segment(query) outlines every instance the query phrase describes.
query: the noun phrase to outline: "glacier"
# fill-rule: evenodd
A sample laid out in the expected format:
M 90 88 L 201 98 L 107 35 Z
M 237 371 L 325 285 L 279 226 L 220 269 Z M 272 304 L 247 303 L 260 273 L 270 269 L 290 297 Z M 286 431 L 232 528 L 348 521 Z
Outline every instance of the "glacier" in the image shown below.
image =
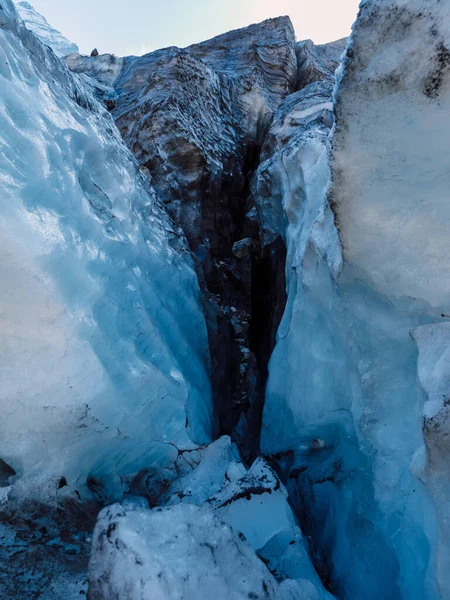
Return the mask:
M 270 598 L 274 600 L 444 600 L 450 596 L 449 369 L 450 322 L 446 233 L 449 172 L 445 118 L 450 95 L 449 3 L 420 0 L 363 0 L 350 38 L 316 46 L 311 40 L 297 41 L 289 17 L 278 17 L 184 48 L 169 47 L 138 57 L 84 56 L 26 2 L 0 1 L 0 165 L 1 291 L 0 558 L 6 567 L 0 576 L 0 595 L 5 598 L 88 599 Z
M 174 221 L 184 232 L 194 259 L 201 288 L 211 350 L 213 399 L 218 415 L 219 433 L 240 436 L 240 449 L 249 461 L 257 456 L 266 367 L 284 303 L 284 281 L 261 297 L 262 303 L 268 304 L 268 310 L 261 311 L 252 291 L 266 275 L 282 278 L 284 247 L 276 242 L 261 255 L 255 206 L 249 193 L 249 183 L 258 159 L 259 148 L 267 126 L 282 100 L 295 89 L 297 76 L 295 32 L 288 17 L 280 17 L 182 49 L 174 47 L 158 50 L 140 57 L 119 58 L 108 54 L 95 57 L 71 55 L 66 61 L 70 69 L 87 79 L 97 94 L 107 105 L 124 139 L 152 183 Z M 262 323 L 256 324 L 260 311 Z
M 313 538 L 313 549 L 322 579 L 332 581 L 337 596 L 345 598 L 448 598 L 448 473 L 444 456 L 448 429 L 446 396 L 445 342 L 447 331 L 446 285 L 445 234 L 447 158 L 442 114 L 448 102 L 448 73 L 442 48 L 448 43 L 448 6 L 419 3 L 368 1 L 362 3 L 333 93 L 335 124 L 327 136 L 322 125 L 303 135 L 300 145 L 287 131 L 283 148 L 262 166 L 282 204 L 288 250 L 287 273 L 289 297 L 270 364 L 262 434 L 262 453 L 274 456 L 290 481 L 291 494 L 305 532 Z M 264 211 L 273 198 L 262 189 L 260 203 Z M 317 111 L 323 111 L 323 97 L 316 97 Z M 280 161 L 289 177 L 280 178 Z M 281 219 L 269 226 L 284 227 Z M 313 118 L 303 109 L 303 118 Z
M 154 454 L 172 455 L 172 445 L 185 448 L 210 440 L 213 428 L 209 378 L 209 355 L 204 318 L 199 301 L 199 289 L 191 259 L 151 189 L 122 140 L 109 115 L 80 81 L 16 19 L 13 4 L 2 2 L 1 132 L 2 245 L 1 274 L 8 285 L 2 289 L 2 342 L 1 457 L 17 474 L 11 494 L 37 500 L 56 498 L 62 477 L 74 494 L 91 495 L 86 482 L 90 479 L 116 498 L 122 486 L 119 479 L 138 471 Z
M 62 57 L 79 52 L 78 46 L 66 38 L 57 30 L 53 28 L 41 14 L 36 11 L 30 3 L 24 1 L 16 3 L 16 7 L 20 16 L 27 28 L 33 32 L 43 44 L 47 45 L 54 51 L 57 56 Z

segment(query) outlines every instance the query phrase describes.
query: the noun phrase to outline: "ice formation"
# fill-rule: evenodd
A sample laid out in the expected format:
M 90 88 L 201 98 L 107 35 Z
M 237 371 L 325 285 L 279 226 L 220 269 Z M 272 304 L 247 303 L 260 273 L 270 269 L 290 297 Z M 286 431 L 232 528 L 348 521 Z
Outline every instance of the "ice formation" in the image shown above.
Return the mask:
M 150 600 L 194 600 L 212 598 L 219 600 L 246 600 L 251 597 L 257 600 L 281 600 L 277 590 L 277 584 L 264 565 L 238 533 L 222 522 L 209 509 L 188 505 L 181 505 L 166 509 L 159 508 L 149 511 L 115 505 L 106 509 L 101 513 L 94 533 L 93 552 L 90 564 L 90 584 L 89 597 L 93 600 L 135 599 Z
M 145 599 L 209 598 L 214 588 L 217 598 L 276 598 L 280 600 L 295 597 L 314 600 L 327 600 L 333 598 L 324 588 L 311 562 L 305 540 L 288 503 L 287 492 L 272 469 L 259 457 L 248 471 L 240 460 L 237 449 L 232 445 L 229 437 L 223 437 L 199 452 L 203 455 L 199 464 L 192 466 L 194 456 L 186 457 L 200 451 L 183 452 L 183 461 L 189 465 L 187 473 L 176 480 L 158 503 L 161 507 L 150 510 L 130 497 L 124 505 L 116 505 L 105 510 L 100 514 L 94 535 L 90 565 L 90 596 L 93 600 L 107 598 L 137 597 Z
M 313 550 L 323 580 L 330 580 L 337 595 L 344 598 L 448 598 L 448 471 L 445 466 L 447 420 L 445 366 L 445 349 L 447 308 L 445 242 L 447 157 L 443 114 L 448 103 L 448 60 L 445 56 L 450 13 L 444 3 L 373 1 L 363 2 L 340 73 L 335 99 L 336 123 L 332 140 L 331 173 L 327 159 L 328 140 L 320 127 L 303 134 L 301 145 L 291 141 L 270 160 L 283 161 L 283 178 L 276 164 L 265 166 L 284 207 L 285 228 L 288 247 L 287 273 L 289 297 L 269 371 L 262 436 L 262 452 L 276 456 L 290 482 L 289 486 L 306 533 L 312 536 Z M 261 204 L 265 212 L 273 197 L 261 193 Z M 322 110 L 323 97 L 317 96 L 317 110 Z M 428 397 L 424 414 L 423 388 Z M 336 228 L 330 209 L 330 202 L 336 217 Z M 419 361 L 414 339 L 419 347 Z
M 88 77 L 108 105 L 124 139 L 151 180 L 175 222 L 183 228 L 194 258 L 201 285 L 210 342 L 213 376 L 212 385 L 220 432 L 241 437 L 240 449 L 249 461 L 257 455 L 266 367 L 284 302 L 283 247 L 275 245 L 260 256 L 257 219 L 250 216 L 255 207 L 249 194 L 249 185 L 260 145 L 273 114 L 283 99 L 295 89 L 296 74 L 295 33 L 288 17 L 280 17 L 183 49 L 171 47 L 139 57 L 117 58 L 109 54 L 93 58 L 73 55 L 66 60 L 69 67 L 80 75 Z M 269 298 L 254 298 L 254 287 L 262 287 L 257 280 L 264 277 L 281 279 L 276 289 L 268 290 Z M 268 310 L 260 311 L 259 304 L 272 305 Z M 260 312 L 262 322 L 256 323 Z
M 446 600 L 450 595 L 449 435 L 450 411 L 450 321 L 446 193 L 450 183 L 445 119 L 450 97 L 449 3 L 420 0 L 363 0 L 351 38 L 317 46 L 310 40 L 297 42 L 289 17 L 273 19 L 182 49 L 171 47 L 139 57 L 83 56 L 26 3 L 19 4 L 24 26 L 10 0 L 0 0 L 0 226 L 4 242 L 0 258 L 1 292 L 0 557 L 7 565 L 8 577 L 0 576 L 0 596 L 71 600 L 87 593 L 90 600 L 122 599 L 165 600 L 270 598 L 274 600 Z
M 57 30 L 52 27 L 43 16 L 39 13 L 27 1 L 17 2 L 17 8 L 20 16 L 27 28 L 31 30 L 44 44 L 49 46 L 54 51 L 56 55 L 62 57 L 79 52 L 78 46 L 66 38 Z
M 193 264 L 152 191 L 121 139 L 113 121 L 102 106 L 67 68 L 15 19 L 13 5 L 2 2 L 0 89 L 1 96 L 0 129 L 1 224 L 3 247 L 0 270 L 3 282 L 1 345 L 2 380 L 0 457 L 17 472 L 12 492 L 29 500 L 56 497 L 62 477 L 75 494 L 89 495 L 88 480 L 116 498 L 121 492 L 120 477 L 135 473 L 158 454 L 172 455 L 172 444 L 184 449 L 211 439 L 212 425 L 206 332 Z

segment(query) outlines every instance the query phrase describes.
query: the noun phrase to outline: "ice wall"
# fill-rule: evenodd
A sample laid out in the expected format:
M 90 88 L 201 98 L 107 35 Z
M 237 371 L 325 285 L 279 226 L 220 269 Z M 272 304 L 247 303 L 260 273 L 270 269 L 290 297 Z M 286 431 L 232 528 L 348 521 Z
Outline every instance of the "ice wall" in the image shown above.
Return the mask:
M 88 497 L 91 491 L 105 498 L 121 496 L 125 476 L 162 457 L 174 461 L 178 453 L 171 444 L 184 449 L 210 440 L 213 427 L 210 398 L 208 345 L 197 280 L 185 243 L 175 234 L 156 197 L 122 141 L 112 119 L 74 75 L 18 21 L 11 1 L 2 0 L 0 15 L 0 219 L 2 242 L 0 260 L 1 287 L 1 389 L 0 458 L 17 473 L 2 484 L 13 483 L 10 498 L 47 500 L 64 492 Z
M 288 243 L 287 279 L 289 283 L 289 299 L 270 366 L 261 445 L 264 454 L 272 456 L 285 476 L 305 532 L 312 536 L 312 555 L 323 579 L 340 598 L 444 598 L 448 596 L 448 460 L 446 436 L 448 426 L 446 358 L 447 299 L 447 223 L 448 155 L 445 122 L 450 88 L 447 52 L 450 11 L 447 3 L 370 1 L 363 2 L 347 51 L 336 95 L 336 122 L 332 146 L 319 120 L 324 95 L 316 94 L 316 127 L 302 125 L 301 136 L 284 128 L 282 142 L 264 166 L 275 199 L 282 205 L 285 235 Z M 330 208 L 330 202 L 336 216 L 336 228 Z M 302 119 L 307 117 L 303 98 Z
M 450 323 L 444 322 L 421 327 L 415 330 L 412 335 L 419 348 L 418 371 L 419 381 L 425 393 L 424 418 L 424 431 L 426 446 L 417 458 L 419 475 L 431 493 L 435 504 L 438 521 L 437 573 L 443 598 L 448 597 L 450 593 L 449 571 L 450 565 L 449 541 L 450 537 L 450 509 L 448 500 L 450 496 L 450 466 L 448 458 L 450 450 L 450 407 L 449 395 L 450 375 L 449 364 L 450 342 Z
M 403 407 L 402 434 L 398 438 L 406 440 L 413 432 L 406 419 L 411 420 L 411 407 L 418 407 L 421 413 L 414 420 L 414 429 L 422 427 L 425 447 L 418 443 L 410 468 L 425 484 L 432 498 L 437 522 L 438 542 L 423 529 L 431 546 L 431 564 L 435 567 L 440 594 L 446 598 L 450 593 L 450 580 L 448 574 L 448 473 L 443 466 L 448 460 L 448 445 L 445 440 L 449 425 L 447 404 L 448 386 L 444 366 L 448 343 L 449 273 L 447 259 L 449 249 L 447 232 L 450 216 L 448 208 L 450 173 L 446 119 L 450 106 L 450 8 L 448 3 L 431 3 L 419 0 L 408 1 L 369 1 L 363 4 L 346 58 L 336 100 L 336 131 L 333 144 L 333 200 L 346 263 L 358 272 L 361 279 L 377 293 L 388 297 L 391 303 L 407 320 L 411 331 L 416 321 L 433 323 L 411 333 L 419 349 L 419 360 L 405 330 L 402 336 L 405 356 L 412 355 L 404 367 L 416 371 L 420 384 L 401 397 Z M 411 454 L 412 447 L 404 446 L 394 463 Z M 385 393 L 387 397 L 400 387 L 397 378 Z M 409 495 L 403 494 L 404 501 L 409 501 Z M 431 515 L 425 522 L 431 524 Z
M 448 3 L 430 2 L 423 0 L 378 0 L 364 3 L 353 36 L 351 51 L 345 60 L 343 76 L 339 86 L 336 104 L 337 126 L 334 139 L 333 172 L 337 222 L 347 262 L 359 267 L 377 291 L 390 296 L 406 296 L 422 299 L 434 306 L 448 307 L 450 300 L 450 267 L 446 259 L 450 250 L 447 225 L 450 219 L 449 191 L 450 183 L 450 161 L 446 120 L 450 104 L 450 10 Z

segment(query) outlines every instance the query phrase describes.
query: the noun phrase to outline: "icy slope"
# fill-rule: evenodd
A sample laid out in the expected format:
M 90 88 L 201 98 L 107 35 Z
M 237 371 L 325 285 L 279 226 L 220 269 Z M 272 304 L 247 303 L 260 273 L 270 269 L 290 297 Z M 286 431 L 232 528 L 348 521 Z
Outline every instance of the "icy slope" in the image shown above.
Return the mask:
M 17 21 L 13 4 L 5 0 L 0 11 L 0 175 L 1 281 L 1 388 L 0 458 L 18 474 L 8 480 L 6 467 L 3 486 L 13 481 L 10 499 L 48 499 L 62 494 L 82 497 L 121 498 L 125 475 L 138 471 L 146 461 L 176 458 L 177 452 L 171 444 L 184 448 L 209 441 L 212 428 L 206 330 L 199 302 L 199 289 L 191 260 L 125 145 L 109 115 L 57 58 Z
M 24 22 L 26 27 L 30 30 L 45 44 L 51 47 L 57 56 L 63 57 L 73 53 L 79 53 L 78 46 L 71 42 L 49 24 L 45 18 L 39 13 L 27 1 L 17 2 L 17 8 L 21 17 Z

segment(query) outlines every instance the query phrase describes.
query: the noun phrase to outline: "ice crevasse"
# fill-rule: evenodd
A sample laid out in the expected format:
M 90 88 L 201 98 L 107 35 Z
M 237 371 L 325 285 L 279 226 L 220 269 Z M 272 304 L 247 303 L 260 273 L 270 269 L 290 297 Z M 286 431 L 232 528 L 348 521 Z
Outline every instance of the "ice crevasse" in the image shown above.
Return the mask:
M 2 285 L 0 458 L 6 475 L 13 469 L 17 475 L 12 493 L 16 499 L 47 500 L 56 496 L 61 478 L 68 488 L 82 497 L 90 494 L 85 481 L 98 482 L 106 497 L 121 498 L 121 479 L 153 461 L 171 464 L 178 450 L 210 441 L 213 428 L 210 396 L 208 347 L 196 276 L 183 239 L 176 234 L 153 192 L 121 138 L 110 116 L 78 78 L 25 28 L 10 0 L 2 0 L 0 12 L 0 197 L 2 247 L 0 265 Z M 7 478 L 3 477 L 3 497 L 8 490 Z
M 287 304 L 270 361 L 261 437 L 261 457 L 248 469 L 227 436 L 212 443 L 217 434 L 211 399 L 210 356 L 197 276 L 185 240 L 173 226 L 102 104 L 94 97 L 96 69 L 77 77 L 23 26 L 10 0 L 0 0 L 0 234 L 4 242 L 0 256 L 1 300 L 0 501 L 46 501 L 68 496 L 110 503 L 132 489 L 125 502 L 102 511 L 95 530 L 90 571 L 90 593 L 95 600 L 132 593 L 194 599 L 199 588 L 224 598 L 330 598 L 329 591 L 342 600 L 436 600 L 450 597 L 449 435 L 450 331 L 448 240 L 450 173 L 447 118 L 450 106 L 450 4 L 420 0 L 363 0 L 335 85 L 326 63 L 343 41 L 315 50 L 311 41 L 291 45 L 288 60 L 292 83 L 270 112 L 260 155 L 250 186 L 263 247 L 282 237 L 286 245 Z M 104 67 L 112 58 L 75 57 L 74 61 Z M 296 52 L 298 83 L 291 65 Z M 115 76 L 124 62 L 113 60 Z
M 84 556 L 91 540 L 75 530 L 80 511 L 95 515 L 101 505 L 120 501 L 99 518 L 93 544 L 89 593 L 92 598 L 124 597 L 131 589 L 174 599 L 183 587 L 178 566 L 183 565 L 193 575 L 186 592 L 205 594 L 214 588 L 220 596 L 289 598 L 305 589 L 314 600 L 328 597 L 310 562 L 305 542 L 277 476 L 260 460 L 247 473 L 228 437 L 206 446 L 216 434 L 210 395 L 209 351 L 197 277 L 183 237 L 173 227 L 146 178 L 123 143 L 113 121 L 85 83 L 70 71 L 19 21 L 12 3 L 3 1 L 0 14 L 1 66 L 1 219 L 4 244 L 0 267 L 5 285 L 2 294 L 2 412 L 0 460 L 0 498 L 5 505 L 0 527 L 1 555 L 11 567 L 11 577 L 1 579 L 1 589 L 16 594 L 37 592 L 45 597 L 77 597 L 86 591 Z M 156 554 L 173 587 L 161 587 L 158 574 L 146 584 Z M 260 550 L 278 568 L 280 584 L 255 553 Z M 10 559 L 16 544 L 23 550 L 28 544 L 29 558 Z M 165 505 L 163 510 L 149 510 L 147 501 Z M 124 516 L 126 524 L 112 523 L 109 517 Z M 136 569 L 136 555 L 142 556 L 144 569 Z M 187 497 L 189 506 L 172 506 Z M 162 549 L 168 540 L 172 548 L 165 555 Z M 99 585 L 106 570 L 108 586 Z M 213 562 L 216 566 L 211 578 L 207 572 Z M 113 545 L 96 543 L 106 537 Z M 266 520 L 272 510 L 277 518 Z

